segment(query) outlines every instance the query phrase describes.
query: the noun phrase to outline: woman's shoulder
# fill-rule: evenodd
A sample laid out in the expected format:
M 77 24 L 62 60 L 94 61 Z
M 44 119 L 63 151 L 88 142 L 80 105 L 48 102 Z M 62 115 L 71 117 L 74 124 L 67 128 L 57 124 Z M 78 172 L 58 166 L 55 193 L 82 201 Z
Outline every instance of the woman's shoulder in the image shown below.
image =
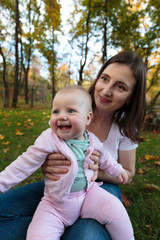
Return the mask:
M 110 132 L 106 141 L 108 142 L 112 142 L 112 145 L 114 142 L 117 146 L 118 144 L 118 149 L 121 150 L 125 150 L 123 151 L 130 150 L 137 148 L 138 144 L 133 142 L 127 137 L 121 133 L 119 127 L 116 123 L 112 123 L 112 125 L 110 131 Z

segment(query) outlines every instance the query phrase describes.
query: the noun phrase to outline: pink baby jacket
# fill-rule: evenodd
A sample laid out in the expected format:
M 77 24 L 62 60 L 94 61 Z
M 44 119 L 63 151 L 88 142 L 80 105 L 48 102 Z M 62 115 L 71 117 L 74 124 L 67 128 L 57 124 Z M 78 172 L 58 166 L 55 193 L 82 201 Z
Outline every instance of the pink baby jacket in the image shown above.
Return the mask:
M 59 202 L 63 202 L 68 196 L 70 192 L 71 187 L 76 176 L 78 171 L 78 166 L 77 161 L 74 154 L 71 150 L 67 145 L 64 140 L 60 138 L 53 132 L 51 128 L 46 129 L 48 130 L 43 131 L 32 146 L 28 147 L 27 151 L 21 155 L 0 173 L 0 192 L 5 192 L 25 179 L 35 172 L 44 162 L 49 153 L 60 153 L 67 157 L 66 158 L 70 160 L 71 164 L 68 173 L 61 175 L 60 180 L 56 181 L 52 181 L 46 178 L 45 179 L 45 188 L 44 190 L 47 195 L 49 194 L 55 201 Z M 97 137 L 93 134 L 87 131 L 89 136 L 90 142 L 90 146 L 88 147 L 86 157 L 84 163 L 84 170 L 87 181 L 87 192 L 92 184 L 91 179 L 93 175 L 93 171 L 88 168 L 88 164 L 93 163 L 90 157 L 94 150 L 100 151 L 101 155 L 99 163 L 99 168 L 103 170 L 108 173 L 115 178 L 124 171 L 121 165 L 114 160 L 111 156 L 109 152 L 105 152 L 105 149 L 103 149 L 103 145 Z

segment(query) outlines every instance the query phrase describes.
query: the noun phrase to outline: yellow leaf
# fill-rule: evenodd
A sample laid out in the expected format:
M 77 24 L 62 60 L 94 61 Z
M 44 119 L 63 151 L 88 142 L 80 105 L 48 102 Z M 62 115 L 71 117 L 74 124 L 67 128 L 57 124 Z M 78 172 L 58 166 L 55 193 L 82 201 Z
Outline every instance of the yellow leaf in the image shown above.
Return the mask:
M 147 160 L 151 160 L 156 158 L 154 156 L 146 155 L 145 154 L 145 159 Z
M 5 141 L 7 142 L 2 142 L 2 145 L 7 145 L 11 142 L 9 141 Z
M 24 134 L 23 131 L 22 133 L 20 129 L 17 129 L 16 131 L 16 135 L 19 135 L 20 136 Z
M 1 133 L 0 136 L 0 140 L 3 140 L 5 138 Z
M 144 172 L 142 168 L 139 168 L 138 170 L 139 174 L 143 174 Z
M 22 123 L 17 123 L 17 126 L 20 126 L 21 124 Z

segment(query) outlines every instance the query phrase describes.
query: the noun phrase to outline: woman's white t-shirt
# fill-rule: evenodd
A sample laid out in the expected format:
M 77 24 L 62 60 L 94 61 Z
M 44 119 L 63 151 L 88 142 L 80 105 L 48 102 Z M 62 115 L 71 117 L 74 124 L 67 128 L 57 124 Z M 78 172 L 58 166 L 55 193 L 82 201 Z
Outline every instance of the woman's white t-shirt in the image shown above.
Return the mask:
M 132 150 L 138 147 L 138 144 L 134 143 L 128 138 L 124 136 L 121 135 L 118 125 L 114 123 L 113 122 L 107 138 L 103 143 L 104 150 L 109 152 L 113 158 L 117 161 L 118 161 L 118 152 L 119 150 L 123 151 L 127 151 Z

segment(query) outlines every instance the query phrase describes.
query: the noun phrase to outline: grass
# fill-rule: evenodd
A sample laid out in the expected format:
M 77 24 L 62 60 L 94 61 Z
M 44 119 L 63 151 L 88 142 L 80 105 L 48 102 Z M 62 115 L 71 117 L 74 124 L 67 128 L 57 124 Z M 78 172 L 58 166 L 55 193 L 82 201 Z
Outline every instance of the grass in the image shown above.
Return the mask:
M 160 235 L 160 167 L 159 163 L 160 135 L 154 132 L 155 133 L 143 133 L 146 141 L 140 144 L 137 151 L 136 174 L 132 183 L 121 187 L 122 193 L 126 196 L 128 201 L 123 202 L 128 205 L 126 207 L 132 222 L 135 233 L 136 240 L 158 240 Z M 48 127 L 48 123 L 50 116 L 50 110 L 38 109 L 2 109 L 0 111 L 0 164 L 0 171 L 1 171 L 18 156 L 25 151 L 27 147 L 34 143 L 37 136 Z M 43 176 L 40 170 L 39 170 L 21 184 L 25 184 L 37 181 L 43 179 Z
M 146 141 L 140 144 L 137 150 L 136 173 L 132 183 L 128 185 L 121 187 L 121 191 L 125 194 L 131 204 L 127 207 L 126 207 L 132 222 L 133 226 L 135 232 L 136 240 L 156 240 L 160 239 L 160 164 L 160 150 L 159 152 L 160 146 L 160 134 L 154 133 L 144 133 L 144 138 L 145 136 Z

